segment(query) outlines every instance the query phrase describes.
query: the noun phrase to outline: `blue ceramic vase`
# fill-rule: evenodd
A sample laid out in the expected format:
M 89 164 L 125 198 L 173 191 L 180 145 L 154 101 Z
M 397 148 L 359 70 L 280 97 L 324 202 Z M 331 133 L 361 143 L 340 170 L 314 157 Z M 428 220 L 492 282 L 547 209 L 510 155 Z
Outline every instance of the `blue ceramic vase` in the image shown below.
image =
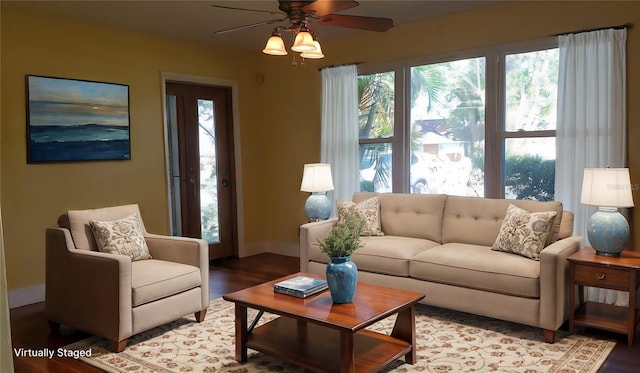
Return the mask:
M 326 276 L 331 296 L 333 303 L 348 303 L 352 301 L 356 290 L 357 274 L 357 267 L 354 262 L 351 261 L 351 256 L 345 257 L 331 257 L 330 262 L 326 268 Z

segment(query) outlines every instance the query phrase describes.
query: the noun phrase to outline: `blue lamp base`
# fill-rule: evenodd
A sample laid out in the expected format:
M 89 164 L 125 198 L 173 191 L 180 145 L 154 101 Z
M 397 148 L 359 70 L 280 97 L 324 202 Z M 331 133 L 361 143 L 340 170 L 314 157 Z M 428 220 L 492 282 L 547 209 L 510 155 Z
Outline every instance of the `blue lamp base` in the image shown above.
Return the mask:
M 310 222 L 316 221 L 325 220 L 329 218 L 331 214 L 331 203 L 326 194 L 326 192 L 317 192 L 311 194 L 306 201 L 305 206 L 305 211 L 306 215 Z
M 629 224 L 622 214 L 618 212 L 617 208 L 600 207 L 598 211 L 591 216 L 588 222 L 587 236 L 590 243 L 595 250 L 597 255 L 608 256 L 619 256 L 623 250 L 629 238 Z

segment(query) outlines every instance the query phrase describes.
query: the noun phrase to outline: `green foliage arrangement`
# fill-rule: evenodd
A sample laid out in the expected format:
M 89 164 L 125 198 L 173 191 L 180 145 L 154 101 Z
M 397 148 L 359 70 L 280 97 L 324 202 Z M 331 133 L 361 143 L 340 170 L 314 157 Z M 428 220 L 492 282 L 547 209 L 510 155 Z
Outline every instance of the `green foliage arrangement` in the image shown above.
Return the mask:
M 343 221 L 335 225 L 329 232 L 324 240 L 316 239 L 321 251 L 330 257 L 342 257 L 351 256 L 353 252 L 364 245 L 361 241 L 360 236 L 363 230 L 365 223 L 363 219 L 354 215 L 348 215 Z

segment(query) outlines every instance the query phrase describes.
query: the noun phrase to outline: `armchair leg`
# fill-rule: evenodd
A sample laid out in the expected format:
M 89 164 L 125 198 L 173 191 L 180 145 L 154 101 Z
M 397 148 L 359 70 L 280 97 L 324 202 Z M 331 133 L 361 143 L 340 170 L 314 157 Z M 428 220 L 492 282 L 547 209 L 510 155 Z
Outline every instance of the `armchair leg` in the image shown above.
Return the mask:
M 61 324 L 57 322 L 51 320 L 47 320 L 49 326 L 52 332 L 58 332 Z
M 128 338 L 121 341 L 112 341 L 113 345 L 113 348 L 116 353 L 120 353 L 120 352 L 124 351 L 128 341 Z
M 554 344 L 556 337 L 556 332 L 557 331 L 553 330 L 544 329 L 544 339 L 546 343 Z
M 197 322 L 200 323 L 204 321 L 207 309 L 205 309 L 200 311 L 199 311 L 194 314 Z

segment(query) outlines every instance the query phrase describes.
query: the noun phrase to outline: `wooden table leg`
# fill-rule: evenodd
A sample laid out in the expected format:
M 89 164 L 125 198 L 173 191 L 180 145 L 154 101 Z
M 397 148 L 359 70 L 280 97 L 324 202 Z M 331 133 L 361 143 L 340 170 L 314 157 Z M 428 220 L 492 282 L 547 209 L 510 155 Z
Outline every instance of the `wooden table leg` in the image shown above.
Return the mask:
M 236 360 L 243 363 L 248 360 L 247 349 L 246 345 L 248 336 L 247 326 L 247 307 L 239 305 L 236 302 L 235 307 L 235 323 L 236 345 Z
M 636 303 L 637 275 L 637 271 L 630 271 L 630 285 L 628 293 L 629 294 L 628 305 L 627 335 L 628 339 L 628 345 L 632 346 L 635 332 L 635 321 Z
M 340 333 L 340 373 L 356 373 L 355 367 L 354 344 L 354 334 L 349 332 L 344 332 L 344 331 Z
M 413 364 L 417 361 L 416 354 L 415 318 L 415 310 L 413 305 L 398 313 L 393 330 L 391 334 L 392 337 L 408 342 L 411 346 L 411 351 L 405 355 L 405 359 L 406 363 Z

